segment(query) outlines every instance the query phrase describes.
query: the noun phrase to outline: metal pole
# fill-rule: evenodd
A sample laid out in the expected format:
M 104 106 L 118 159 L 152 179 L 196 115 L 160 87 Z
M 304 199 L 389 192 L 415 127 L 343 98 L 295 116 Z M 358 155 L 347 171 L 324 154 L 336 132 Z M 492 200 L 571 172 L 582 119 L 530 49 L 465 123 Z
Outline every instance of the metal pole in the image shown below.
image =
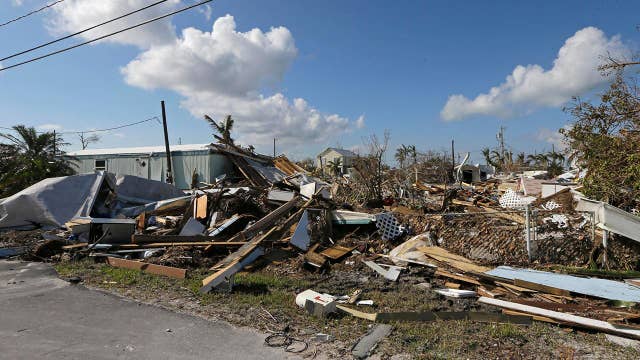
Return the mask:
M 455 173 L 454 172 L 455 166 L 455 160 L 454 143 L 454 139 L 452 139 L 451 142 L 452 160 L 451 174 Z
M 530 205 L 526 206 L 525 214 L 526 220 L 525 218 L 526 230 L 526 246 L 528 257 L 529 262 L 531 262 L 531 249 L 530 245 L 531 239 L 531 234 L 530 223 L 531 219 L 530 210 Z
M 168 134 L 166 116 L 165 105 L 164 101 L 161 101 L 162 116 L 164 133 L 165 150 L 166 150 L 167 165 L 166 182 L 173 184 L 174 182 L 172 174 L 172 167 L 171 154 L 170 150 Z

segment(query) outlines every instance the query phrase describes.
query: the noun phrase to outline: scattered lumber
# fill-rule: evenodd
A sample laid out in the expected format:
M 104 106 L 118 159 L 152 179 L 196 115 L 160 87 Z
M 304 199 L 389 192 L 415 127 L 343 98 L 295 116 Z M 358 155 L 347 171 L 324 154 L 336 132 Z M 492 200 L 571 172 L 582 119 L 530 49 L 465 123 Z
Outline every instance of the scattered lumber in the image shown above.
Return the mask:
M 130 269 L 135 270 L 140 270 L 148 273 L 176 278 L 181 279 L 185 279 L 187 270 L 185 269 L 146 263 L 139 261 L 135 261 L 112 257 L 108 256 L 106 259 L 107 263 L 113 267 Z
M 218 238 L 209 236 L 201 235 L 192 235 L 188 236 L 180 235 L 160 235 L 138 234 L 134 234 L 132 237 L 132 243 L 138 244 L 151 243 L 162 243 L 195 242 L 205 242 L 209 241 L 213 242 Z
M 454 254 L 440 247 L 434 246 L 422 246 L 417 249 L 437 261 L 448 265 L 464 272 L 484 272 L 489 270 L 492 268 L 481 266 L 462 256 Z
M 413 322 L 420 322 L 442 320 L 465 320 L 481 322 L 508 323 L 526 325 L 531 324 L 531 315 L 510 315 L 482 312 L 458 311 L 449 312 L 445 311 L 434 312 L 430 311 L 422 312 L 393 312 L 371 313 L 364 312 L 342 305 L 337 305 L 337 309 L 356 317 L 376 322 L 406 321 Z
M 207 247 L 211 248 L 216 247 L 237 247 L 242 246 L 247 243 L 242 241 L 234 242 L 222 242 L 200 241 L 195 241 L 193 242 L 156 242 L 137 244 L 121 244 L 116 247 L 123 249 L 133 249 L 151 247 L 173 247 L 177 246 L 184 247 Z
M 605 321 L 597 320 L 555 311 L 540 308 L 502 300 L 485 297 L 479 297 L 478 302 L 532 315 L 541 316 L 568 324 L 572 326 L 585 328 L 620 336 L 636 339 L 640 339 L 640 330 L 623 328 L 609 323 Z

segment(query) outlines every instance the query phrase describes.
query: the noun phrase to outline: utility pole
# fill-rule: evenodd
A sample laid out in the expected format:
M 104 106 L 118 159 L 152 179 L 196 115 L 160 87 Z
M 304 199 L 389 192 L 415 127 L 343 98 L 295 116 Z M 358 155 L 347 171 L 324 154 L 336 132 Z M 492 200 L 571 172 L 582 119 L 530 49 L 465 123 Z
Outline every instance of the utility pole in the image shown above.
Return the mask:
M 504 159 L 505 155 L 504 136 L 504 126 L 500 126 L 500 129 L 498 135 L 497 133 L 497 137 L 499 145 L 501 157 Z
M 54 128 L 53 133 L 53 155 L 55 161 L 56 151 L 56 146 L 57 140 L 56 131 Z
M 276 138 L 274 138 L 273 141 L 273 156 L 275 159 L 276 155 Z
M 172 174 L 172 165 L 170 149 L 169 142 L 166 117 L 165 105 L 164 101 L 161 101 L 162 116 L 164 133 L 165 148 L 167 161 L 167 165 L 166 182 L 173 184 L 174 182 Z
M 455 166 L 455 158 L 454 143 L 454 139 L 452 139 L 451 142 L 452 163 L 451 168 L 451 176 L 455 178 L 453 174 L 454 174 Z

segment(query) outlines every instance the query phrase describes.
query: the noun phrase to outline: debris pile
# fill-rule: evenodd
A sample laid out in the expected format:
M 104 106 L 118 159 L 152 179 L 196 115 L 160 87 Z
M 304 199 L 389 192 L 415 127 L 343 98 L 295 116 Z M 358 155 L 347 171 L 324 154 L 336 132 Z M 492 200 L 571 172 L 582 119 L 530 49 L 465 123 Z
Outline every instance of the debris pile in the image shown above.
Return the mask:
M 363 186 L 354 179 L 342 178 L 329 182 L 311 175 L 283 156 L 271 158 L 231 145 L 214 145 L 234 164 L 234 170 L 212 183 L 184 192 L 164 183 L 132 177 L 119 177 L 105 172 L 46 180 L 0 202 L 0 229 L 41 229 L 33 232 L 0 232 L 1 257 L 27 256 L 31 259 L 56 261 L 89 257 L 112 266 L 181 279 L 189 276 L 190 271 L 208 269 L 208 275 L 202 279 L 200 293 L 234 291 L 236 273 L 263 268 L 278 274 L 331 274 L 338 280 L 299 292 L 293 301 L 311 315 L 328 318 L 340 313 L 375 322 L 455 320 L 508 323 L 526 325 L 535 320 L 640 339 L 639 313 L 634 304 L 640 301 L 640 281 L 578 277 L 549 271 L 553 265 L 580 266 L 603 262 L 621 269 L 638 268 L 638 244 L 618 240 L 600 245 L 602 231 L 620 234 L 635 224 L 633 218 L 617 213 L 628 224 L 611 217 L 611 209 L 599 218 L 575 211 L 578 197 L 567 188 L 544 198 L 522 196 L 495 179 L 482 183 L 453 185 L 384 181 L 383 186 L 384 200 L 375 203 L 364 198 Z M 379 311 L 360 280 L 364 274 L 370 286 L 383 286 L 386 291 L 397 291 L 399 282 L 421 286 L 443 299 L 461 304 L 461 308 L 441 307 L 415 312 Z M 354 356 L 364 357 L 378 341 L 392 332 L 391 326 L 376 326 L 354 346 Z M 286 349 L 296 341 L 287 331 L 273 335 L 267 343 L 281 341 Z

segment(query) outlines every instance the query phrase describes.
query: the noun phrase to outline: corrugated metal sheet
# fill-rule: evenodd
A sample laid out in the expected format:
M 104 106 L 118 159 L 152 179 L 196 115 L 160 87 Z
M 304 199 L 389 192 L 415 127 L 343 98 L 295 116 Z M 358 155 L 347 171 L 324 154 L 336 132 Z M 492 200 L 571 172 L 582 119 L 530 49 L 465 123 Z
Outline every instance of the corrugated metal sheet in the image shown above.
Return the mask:
M 487 274 L 513 280 L 518 279 L 553 287 L 577 293 L 606 299 L 636 302 L 640 302 L 640 288 L 621 282 L 597 278 L 585 278 L 562 274 L 526 269 L 521 269 L 504 266 L 500 266 L 497 268 L 486 272 Z

